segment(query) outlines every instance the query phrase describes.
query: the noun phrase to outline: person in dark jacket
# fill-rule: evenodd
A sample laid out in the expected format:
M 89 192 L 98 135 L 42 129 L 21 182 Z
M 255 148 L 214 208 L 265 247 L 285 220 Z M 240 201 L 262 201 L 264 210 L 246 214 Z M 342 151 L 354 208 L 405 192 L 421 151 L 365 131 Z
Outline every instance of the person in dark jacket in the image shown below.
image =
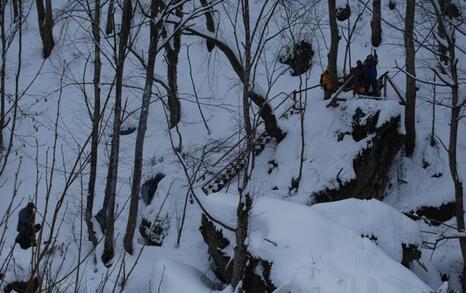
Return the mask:
M 365 89 L 363 80 L 363 74 L 364 66 L 361 60 L 358 60 L 357 63 L 356 67 L 350 69 L 352 73 L 353 77 L 353 94 L 365 94 Z
M 35 206 L 33 202 L 29 202 L 26 206 L 20 210 L 18 218 L 18 223 L 17 230 L 18 234 L 16 238 L 15 242 L 19 244 L 22 249 L 27 249 L 34 246 L 37 246 L 35 235 L 41 228 L 41 224 L 34 224 L 35 212 Z
M 376 52 L 373 56 L 372 54 L 368 55 L 364 63 L 363 72 L 362 76 L 364 81 L 364 86 L 369 96 L 370 95 L 377 95 L 378 88 L 377 79 L 377 70 L 378 58 Z

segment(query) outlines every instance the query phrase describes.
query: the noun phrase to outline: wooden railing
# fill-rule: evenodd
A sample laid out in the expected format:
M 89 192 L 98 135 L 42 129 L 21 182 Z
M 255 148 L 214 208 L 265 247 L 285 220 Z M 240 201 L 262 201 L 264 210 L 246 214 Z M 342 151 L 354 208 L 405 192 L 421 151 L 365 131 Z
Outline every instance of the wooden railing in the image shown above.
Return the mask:
M 387 89 L 389 84 L 393 89 L 397 96 L 400 102 L 400 104 L 405 106 L 406 104 L 406 102 L 403 97 L 400 91 L 396 85 L 392 80 L 389 75 L 389 71 L 386 71 L 379 79 L 379 80 L 382 79 L 382 87 L 381 87 L 383 90 L 383 97 L 387 97 Z
M 211 164 L 212 168 L 216 166 L 222 161 L 240 145 L 245 141 L 246 137 L 244 134 L 240 139 L 235 142 L 224 154 L 213 163 Z M 286 112 L 290 110 L 291 108 L 295 106 L 294 103 L 294 97 L 293 93 L 291 94 L 287 94 L 283 100 L 277 105 L 273 108 L 274 112 L 276 111 L 287 101 L 293 100 L 293 104 L 290 106 L 286 108 Z M 226 144 L 240 134 L 241 130 L 239 130 L 223 140 L 222 144 Z M 199 181 L 204 180 L 209 171 L 205 171 L 199 178 Z M 262 120 L 256 125 L 256 129 L 260 127 L 264 122 Z
M 246 150 L 241 150 L 238 154 L 229 159 L 227 164 L 218 171 L 214 172 L 207 170 L 197 180 L 203 182 L 202 187 L 203 191 L 207 194 L 211 192 L 219 191 L 237 174 L 244 168 L 246 160 Z M 291 105 L 286 106 L 282 112 L 278 117 L 283 118 L 295 111 L 300 112 L 302 106 L 298 100 L 298 94 L 320 87 L 320 84 L 318 84 L 307 88 L 295 91 L 289 94 L 285 94 L 285 97 L 273 108 L 274 112 L 279 111 L 287 102 L 292 101 Z M 391 79 L 388 71 L 379 77 L 378 82 L 382 97 L 375 97 L 363 96 L 366 98 L 380 100 L 387 96 L 387 89 L 390 85 L 396 94 L 402 105 L 406 104 L 400 91 Z M 243 135 L 219 158 L 209 166 L 213 168 L 217 167 L 221 162 L 227 159 L 234 151 L 238 149 L 241 144 L 245 142 L 246 136 Z M 257 155 L 264 149 L 265 145 L 273 139 L 264 131 L 261 131 L 254 141 L 254 154 Z M 338 97 L 341 92 L 345 90 L 354 78 L 351 74 L 332 96 L 331 101 L 328 106 L 336 105 L 338 101 L 345 100 Z M 226 144 L 239 135 L 243 131 L 239 130 L 224 140 L 221 144 Z M 256 125 L 256 130 L 264 123 L 262 120 Z M 211 176 L 208 180 L 206 176 Z
M 226 165 L 218 171 L 214 173 L 208 170 L 207 170 L 200 176 L 198 181 L 203 181 L 202 189 L 207 194 L 212 191 L 218 191 L 238 173 L 245 165 L 245 155 L 247 154 L 246 150 L 241 150 L 239 154 L 230 159 Z M 298 100 L 298 94 L 317 88 L 321 85 L 318 84 L 307 88 L 295 91 L 289 94 L 286 94 L 284 99 L 281 100 L 279 104 L 274 107 L 274 112 L 280 109 L 288 101 L 292 101 L 291 105 L 286 106 L 282 112 L 278 117 L 283 118 L 295 112 L 292 111 L 300 112 L 302 106 Z M 265 145 L 273 139 L 263 130 L 257 137 L 254 142 L 255 147 L 254 154 L 257 155 L 263 150 Z M 223 161 L 243 143 L 247 137 L 244 135 L 237 141 L 218 159 L 211 165 L 213 169 Z M 232 139 L 240 133 L 236 132 L 225 140 L 224 143 Z M 265 122 L 260 121 L 256 127 L 256 129 Z M 212 176 L 206 181 L 208 175 Z
M 387 97 L 387 89 L 389 85 L 392 87 L 401 105 L 407 105 L 400 91 L 396 85 L 392 80 L 389 75 L 389 71 L 387 71 L 378 78 L 377 83 L 379 86 L 381 91 L 380 96 L 360 96 L 369 99 L 381 100 Z M 354 76 L 351 74 L 332 96 L 330 103 L 326 106 L 336 106 L 338 103 L 338 101 L 344 101 L 347 99 L 339 98 L 339 96 L 343 90 L 344 91 L 353 80 Z

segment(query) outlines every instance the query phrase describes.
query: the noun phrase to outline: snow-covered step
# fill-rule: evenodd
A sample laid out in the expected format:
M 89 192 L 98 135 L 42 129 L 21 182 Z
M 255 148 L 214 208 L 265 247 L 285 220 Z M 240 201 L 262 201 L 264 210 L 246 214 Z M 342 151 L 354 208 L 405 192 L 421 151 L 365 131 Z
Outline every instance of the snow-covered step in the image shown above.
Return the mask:
M 213 176 L 207 180 L 202 187 L 203 192 L 207 194 L 219 191 L 226 185 L 246 166 L 246 157 L 247 153 L 245 150 L 244 152 L 224 166 L 218 173 L 214 174 L 213 172 L 209 171 L 205 173 L 201 176 L 200 180 L 204 181 L 208 177 Z M 266 146 L 268 144 L 272 141 L 272 137 L 268 133 L 264 132 L 258 136 L 254 142 L 254 155 L 257 156 L 262 153 Z M 282 118 L 287 119 L 293 115 L 301 113 L 301 108 L 295 103 L 284 111 L 278 118 Z M 227 151 L 230 152 L 231 150 Z

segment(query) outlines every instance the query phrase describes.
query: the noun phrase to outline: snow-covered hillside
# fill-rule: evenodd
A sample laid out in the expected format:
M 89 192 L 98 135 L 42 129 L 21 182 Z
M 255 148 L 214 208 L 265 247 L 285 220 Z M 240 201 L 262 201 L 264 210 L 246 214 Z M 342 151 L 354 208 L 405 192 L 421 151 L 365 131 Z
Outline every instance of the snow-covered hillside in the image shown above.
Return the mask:
M 1 81 L 4 148 L 0 155 L 0 291 L 35 292 L 112 292 L 169 293 L 200 292 L 294 293 L 375 292 L 437 293 L 462 292 L 463 257 L 458 239 L 466 239 L 457 228 L 455 193 L 448 150 L 451 137 L 451 75 L 434 72 L 438 63 L 435 54 L 440 39 L 432 3 L 455 3 L 461 16 L 451 17 L 447 25 L 455 26 L 460 107 L 457 152 L 458 179 L 464 183 L 466 166 L 465 112 L 466 90 L 466 3 L 455 0 L 416 0 L 415 38 L 416 58 L 416 146 L 411 157 L 405 156 L 406 81 L 404 35 L 406 1 L 373 0 L 219 0 L 101 1 L 100 48 L 102 64 L 99 86 L 101 97 L 92 221 L 96 242 L 92 243 L 86 221 L 91 170 L 92 117 L 95 107 L 95 39 L 91 30 L 96 0 L 43 0 L 53 4 L 53 33 L 55 44 L 50 57 L 44 59 L 37 10 L 38 0 L 4 1 L 3 21 L 5 82 Z M 350 18 L 337 22 L 339 31 L 338 76 L 350 74 L 350 66 L 376 52 L 378 56 L 377 72 L 387 86 L 378 98 L 344 91 L 325 101 L 320 76 L 327 67 L 330 45 L 329 2 L 334 2 L 339 13 L 350 8 Z M 122 114 L 114 204 L 108 201 L 111 155 L 115 142 L 118 53 L 123 7 L 131 2 L 131 24 L 121 86 Z M 147 130 L 143 136 L 141 189 L 138 194 L 131 255 L 123 242 L 134 205 L 131 198 L 141 123 L 141 111 L 148 109 Z M 37 240 L 37 246 L 21 249 L 19 242 L 18 214 L 31 201 L 36 208 L 25 229 Z M 175 90 L 180 106 L 180 121 L 169 127 L 174 115 L 169 52 L 176 49 L 176 32 L 180 34 Z M 381 2 L 382 44 L 375 48 L 371 41 L 373 2 Z M 158 38 L 151 93 L 146 84 L 152 26 Z M 114 4 L 114 32 L 105 33 L 110 2 Z M 101 258 L 108 245 L 114 245 L 114 255 L 109 262 Z M 113 234 L 108 229 L 109 206 L 115 209 Z M 14 18 L 15 5 L 21 2 L 21 18 Z M 148 108 L 141 103 L 148 92 L 151 98 Z M 238 257 L 241 245 L 245 246 L 243 264 Z M 248 120 L 251 125 L 251 141 L 247 140 Z M 247 210 L 246 222 L 241 222 L 241 212 Z M 31 223 L 43 226 L 35 234 Z M 295 44 L 310 46 L 293 51 Z M 213 29 L 206 15 L 212 15 Z

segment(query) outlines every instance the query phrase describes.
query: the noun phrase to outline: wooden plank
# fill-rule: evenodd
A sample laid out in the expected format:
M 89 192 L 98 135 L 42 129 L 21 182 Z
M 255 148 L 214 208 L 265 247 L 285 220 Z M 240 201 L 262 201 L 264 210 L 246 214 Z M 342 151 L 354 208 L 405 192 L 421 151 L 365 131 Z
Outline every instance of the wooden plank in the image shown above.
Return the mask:
M 327 107 L 333 106 L 337 105 L 338 97 L 338 96 L 349 83 L 349 82 L 353 80 L 353 75 L 351 75 L 346 81 L 336 92 L 330 100 L 330 101 L 327 105 Z
M 384 78 L 384 87 L 383 85 L 384 91 L 384 97 L 387 97 L 387 75 L 385 75 Z
M 406 103 L 397 87 L 396 86 L 391 79 L 387 76 L 389 82 L 392 87 L 395 91 L 399 99 L 401 104 L 404 105 L 406 105 Z

